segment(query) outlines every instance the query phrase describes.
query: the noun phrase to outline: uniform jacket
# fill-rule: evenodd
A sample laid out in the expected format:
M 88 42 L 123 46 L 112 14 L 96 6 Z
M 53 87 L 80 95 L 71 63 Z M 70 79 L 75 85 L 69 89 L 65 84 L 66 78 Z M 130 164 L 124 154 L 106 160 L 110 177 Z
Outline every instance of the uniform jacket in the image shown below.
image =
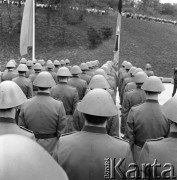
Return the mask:
M 106 133 L 106 129 L 101 127 L 89 126 L 85 126 L 83 130 L 79 132 L 69 135 L 62 137 L 58 142 L 53 155 L 54 159 L 61 165 L 67 174 L 70 180 L 105 180 L 105 168 L 104 164 L 108 161 L 108 158 L 112 158 L 112 159 L 116 157 L 116 164 L 119 159 L 126 158 L 120 167 L 123 173 L 127 170 L 127 165 L 134 160 L 132 158 L 130 147 L 128 143 L 124 141 L 110 136 Z M 117 173 L 117 179 L 122 179 Z
M 140 168 L 142 163 L 148 163 L 153 164 L 155 159 L 157 160 L 157 164 L 158 162 L 161 166 L 162 167 L 157 167 L 157 176 L 161 176 L 161 172 L 166 169 L 169 169 L 169 166 L 165 168 L 163 167 L 165 164 L 166 163 L 170 163 L 173 165 L 174 169 L 174 176 L 177 176 L 177 162 L 175 156 L 176 158 L 177 153 L 176 148 L 177 150 L 177 132 L 171 132 L 168 138 L 161 138 L 154 140 L 150 140 L 146 142 L 141 152 L 141 153 L 139 161 Z M 150 179 L 155 179 L 152 175 L 152 168 L 151 170 L 151 176 L 148 171 L 147 174 L 148 175 L 152 178 Z M 159 179 L 163 179 L 163 177 L 162 177 Z M 169 175 L 169 173 L 166 174 Z
M 122 94 L 124 94 L 129 91 L 136 89 L 136 87 L 137 87 L 135 82 L 131 82 L 129 83 L 125 86 L 124 93 Z M 123 96 L 123 98 L 124 98 L 124 97 Z
M 146 141 L 146 140 L 151 139 L 155 139 L 161 137 L 167 137 L 167 136 L 169 132 L 169 122 L 167 118 L 165 116 L 162 111 L 162 109 L 157 100 L 153 100 L 148 99 L 146 102 L 140 105 L 131 108 L 127 118 L 127 121 L 125 129 L 125 138 L 129 140 L 130 143 L 133 148 L 133 152 L 135 163 L 139 158 L 140 152 L 142 147 Z
M 67 115 L 73 115 L 74 111 L 79 100 L 78 92 L 76 88 L 69 86 L 67 83 L 61 82 L 59 84 L 53 87 L 52 86 L 51 92 L 51 96 L 55 99 L 62 101 L 65 108 L 66 114 Z
M 29 78 L 30 75 L 35 73 L 36 72 L 32 69 L 29 69 L 29 71 L 27 71 L 26 76 L 26 78 Z
M 95 73 L 91 70 L 87 71 L 86 70 L 86 74 L 92 77 L 93 77 Z
M 57 74 L 55 72 L 51 71 L 48 70 L 48 71 L 52 76 L 55 82 L 57 83 Z
M 153 76 L 154 76 L 154 72 L 150 70 L 146 70 L 145 73 L 146 73 L 148 77 Z
M 33 131 L 35 135 L 36 134 L 52 134 L 56 133 L 58 135 L 54 138 L 46 139 L 37 139 L 38 143 L 40 144 L 50 153 L 52 152 L 54 148 L 58 138 L 60 137 L 60 135 L 65 133 L 66 123 L 66 116 L 64 108 L 63 103 L 52 98 L 49 93 L 42 92 L 38 92 L 37 95 L 32 98 L 28 100 L 22 105 L 20 114 L 19 125 L 29 129 Z
M 85 94 L 87 87 L 87 82 L 85 80 L 81 79 L 78 77 L 72 77 L 72 78 L 68 80 L 68 85 L 69 85 L 76 88 L 78 92 L 79 98 L 81 100 L 82 100 Z
M 32 84 L 39 73 L 33 73 L 35 74 L 31 74 L 29 77 L 30 81 L 31 79 Z M 33 92 L 37 92 L 38 91 L 38 87 L 37 87 L 33 85 Z
M 18 76 L 18 75 L 19 74 L 14 71 L 6 71 L 8 72 L 4 72 L 2 76 L 2 81 L 8 80 L 12 80 L 14 78 Z
M 119 136 L 119 119 L 118 115 L 111 117 L 108 119 L 106 128 L 107 132 L 110 136 Z M 76 108 L 73 116 L 74 122 L 74 126 L 75 130 L 80 131 L 83 129 L 85 122 L 85 118 L 83 114 L 84 113 L 79 112 Z
M 15 134 L 25 136 L 31 139 L 35 140 L 35 138 L 34 134 L 30 131 L 24 128 L 21 128 L 16 124 L 15 119 L 10 118 L 0 117 L 0 135 L 11 134 Z
M 19 76 L 11 80 L 13 81 L 21 88 L 23 92 L 26 96 L 28 99 L 32 97 L 33 96 L 33 92 L 32 83 L 30 80 L 23 76 Z
M 83 73 L 82 74 L 81 73 L 79 77 L 87 82 L 87 84 L 89 84 L 91 79 L 91 76 L 87 75 L 89 74 Z

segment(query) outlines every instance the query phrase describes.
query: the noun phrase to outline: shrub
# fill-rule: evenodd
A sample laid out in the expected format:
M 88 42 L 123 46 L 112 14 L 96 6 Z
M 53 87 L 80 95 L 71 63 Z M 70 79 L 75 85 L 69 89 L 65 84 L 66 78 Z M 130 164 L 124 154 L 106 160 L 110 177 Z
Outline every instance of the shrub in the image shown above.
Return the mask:
M 112 36 L 113 32 L 113 29 L 110 27 L 102 27 L 100 30 L 100 31 L 102 35 L 102 39 L 104 40 L 108 39 Z

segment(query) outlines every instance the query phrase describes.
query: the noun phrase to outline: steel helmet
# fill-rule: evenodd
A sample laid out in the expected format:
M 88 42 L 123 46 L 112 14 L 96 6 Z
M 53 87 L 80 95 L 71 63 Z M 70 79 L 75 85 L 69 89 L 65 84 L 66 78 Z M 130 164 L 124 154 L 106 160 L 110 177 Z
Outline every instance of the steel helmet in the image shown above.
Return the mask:
M 79 66 L 75 65 L 71 68 L 71 74 L 73 75 L 77 75 L 82 73 L 82 72 Z
M 50 88 L 54 86 L 55 84 L 56 86 L 56 84 L 52 76 L 49 72 L 43 71 L 44 72 L 40 72 L 37 76 L 33 83 L 34 86 L 46 88 Z
M 8 62 L 13 62 L 15 65 L 16 67 L 17 64 L 15 60 L 13 59 L 12 59 Z
M 125 67 L 127 63 L 127 61 L 123 61 L 122 63 L 122 67 L 123 65 Z
M 45 61 L 43 59 L 39 59 L 41 60 L 38 60 L 38 64 L 39 62 L 43 67 L 45 65 Z
M 85 63 L 81 63 L 80 67 L 82 71 L 83 70 L 84 71 L 85 70 L 89 70 L 88 65 Z
M 19 64 L 18 68 L 17 66 L 17 71 L 21 71 L 26 72 L 28 71 L 28 69 L 26 65 L 27 64 Z
M 137 68 L 133 66 L 132 68 L 131 66 L 131 69 L 129 71 L 130 74 L 134 74 L 133 73 L 136 69 Z
M 140 72 L 136 73 L 135 77 L 134 78 L 134 82 L 137 83 L 144 83 L 145 81 L 148 77 L 146 73 L 142 71 L 143 72 Z
M 177 109 L 176 111 L 177 107 L 177 97 L 176 95 L 174 96 L 167 101 L 162 107 L 164 113 L 167 118 L 176 123 L 177 123 Z
M 35 69 L 33 70 L 42 70 L 42 67 L 40 63 L 36 63 L 33 68 Z
M 70 60 L 68 59 L 66 59 L 65 62 L 65 64 L 70 64 Z
M 48 70 L 49 69 L 53 69 L 54 68 L 54 64 L 52 62 L 48 62 L 47 65 Z
M 58 69 L 57 76 L 68 77 L 72 76 L 71 73 L 67 67 L 62 67 Z
M 144 71 L 140 68 L 136 68 L 136 69 L 133 73 L 132 75 L 135 76 L 136 74 L 136 73 Z
M 6 68 L 15 68 L 15 66 L 14 62 L 10 61 L 6 64 Z
M 129 62 L 127 62 L 126 66 L 125 64 L 125 69 L 130 70 L 132 66 L 133 65 Z
M 95 61 L 97 65 L 98 67 L 100 63 L 99 60 L 95 60 Z
M 26 58 L 22 58 L 20 61 L 20 64 L 26 64 L 27 60 Z
M 32 59 L 33 64 L 36 64 L 38 62 L 35 58 L 33 61 Z
M 104 76 L 106 78 L 104 79 L 109 79 L 108 75 L 106 74 L 105 70 L 104 70 L 100 68 L 95 71 L 95 75 L 98 75 L 99 74 Z
M 88 88 L 92 89 L 99 88 L 106 89 L 110 88 L 110 85 L 109 84 L 103 75 L 94 75 L 91 80 L 88 86 Z
M 24 136 L 17 135 L 13 134 L 10 134 L 6 135 L 2 135 L 0 138 L 0 146 L 3 148 L 0 148 L 0 170 L 1 174 L 0 176 L 2 180 L 50 180 L 48 179 L 55 180 L 68 180 L 67 176 L 65 172 L 61 167 L 42 147 L 32 140 Z
M 48 61 L 47 59 L 47 64 L 52 62 L 53 61 L 49 59 Z
M 157 92 L 161 92 L 165 90 L 164 86 L 162 82 L 159 77 L 155 76 L 151 76 L 147 78 L 141 88 L 142 89 L 146 91 Z
M 60 63 L 61 65 L 65 65 L 66 64 L 64 60 L 61 60 Z
M 28 60 L 26 64 L 27 67 L 32 67 L 33 66 L 33 62 L 30 60 Z
M 59 60 L 54 60 L 54 65 L 59 66 L 60 66 L 60 64 Z
M 108 66 L 103 65 L 101 68 L 102 69 L 106 72 L 107 76 L 110 72 Z
M 146 64 L 145 68 L 147 69 L 145 70 L 149 70 L 153 67 L 149 64 Z
M 7 109 L 19 106 L 20 105 L 21 105 L 27 100 L 25 95 L 21 89 L 15 82 L 11 81 L 4 81 L 0 83 L 0 109 Z
M 105 90 L 98 88 L 97 88 L 88 92 L 84 97 L 80 103 L 79 103 L 77 108 L 78 110 L 79 111 L 83 113 L 96 116 L 109 117 L 114 116 L 118 114 L 118 111 L 116 107 L 110 94 Z
M 92 66 L 90 62 L 86 62 L 86 63 L 88 67 L 88 68 L 92 68 Z

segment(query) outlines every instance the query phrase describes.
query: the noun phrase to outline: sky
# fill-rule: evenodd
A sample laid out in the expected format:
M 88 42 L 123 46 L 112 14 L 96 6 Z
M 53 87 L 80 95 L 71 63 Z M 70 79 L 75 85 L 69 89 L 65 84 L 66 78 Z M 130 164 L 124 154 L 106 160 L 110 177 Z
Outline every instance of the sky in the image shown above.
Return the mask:
M 177 3 L 177 0 L 160 0 L 161 3 Z

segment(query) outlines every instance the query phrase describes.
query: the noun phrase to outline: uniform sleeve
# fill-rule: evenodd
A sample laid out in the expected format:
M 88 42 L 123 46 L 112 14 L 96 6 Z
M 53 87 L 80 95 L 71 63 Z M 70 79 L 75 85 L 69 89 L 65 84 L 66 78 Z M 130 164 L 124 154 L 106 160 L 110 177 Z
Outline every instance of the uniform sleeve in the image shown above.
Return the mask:
M 59 120 L 57 130 L 57 134 L 58 138 L 62 135 L 60 134 L 64 134 L 66 131 L 67 126 L 65 109 L 64 110 L 63 102 L 60 106 L 59 113 Z
M 76 108 L 77 104 L 79 101 L 79 97 L 77 89 L 76 88 L 74 95 L 73 104 L 72 113 L 73 115 Z
M 134 143 L 134 139 L 135 141 L 134 137 L 135 139 L 134 130 L 134 121 L 133 112 L 132 107 L 128 115 L 126 124 L 125 129 L 125 138 L 129 140 L 131 146 L 131 148 Z
M 119 119 L 118 115 L 112 117 L 108 120 L 107 124 L 107 128 L 106 126 L 107 131 L 110 136 L 119 136 Z
M 126 122 L 128 114 L 130 110 L 130 104 L 128 99 L 128 95 L 126 92 L 124 95 L 122 106 L 122 117 L 125 121 Z
M 73 125 L 75 129 L 75 130 L 80 131 L 81 131 L 83 127 L 83 123 L 81 123 L 82 120 L 80 118 L 79 111 L 76 109 L 78 108 L 76 108 L 73 115 Z
M 28 99 L 32 97 L 33 97 L 33 91 L 32 82 L 30 81 L 28 88 L 27 97 Z
M 18 124 L 20 126 L 24 126 L 22 127 L 28 128 L 28 127 L 25 121 L 24 111 L 24 107 L 22 104 L 19 117 Z

